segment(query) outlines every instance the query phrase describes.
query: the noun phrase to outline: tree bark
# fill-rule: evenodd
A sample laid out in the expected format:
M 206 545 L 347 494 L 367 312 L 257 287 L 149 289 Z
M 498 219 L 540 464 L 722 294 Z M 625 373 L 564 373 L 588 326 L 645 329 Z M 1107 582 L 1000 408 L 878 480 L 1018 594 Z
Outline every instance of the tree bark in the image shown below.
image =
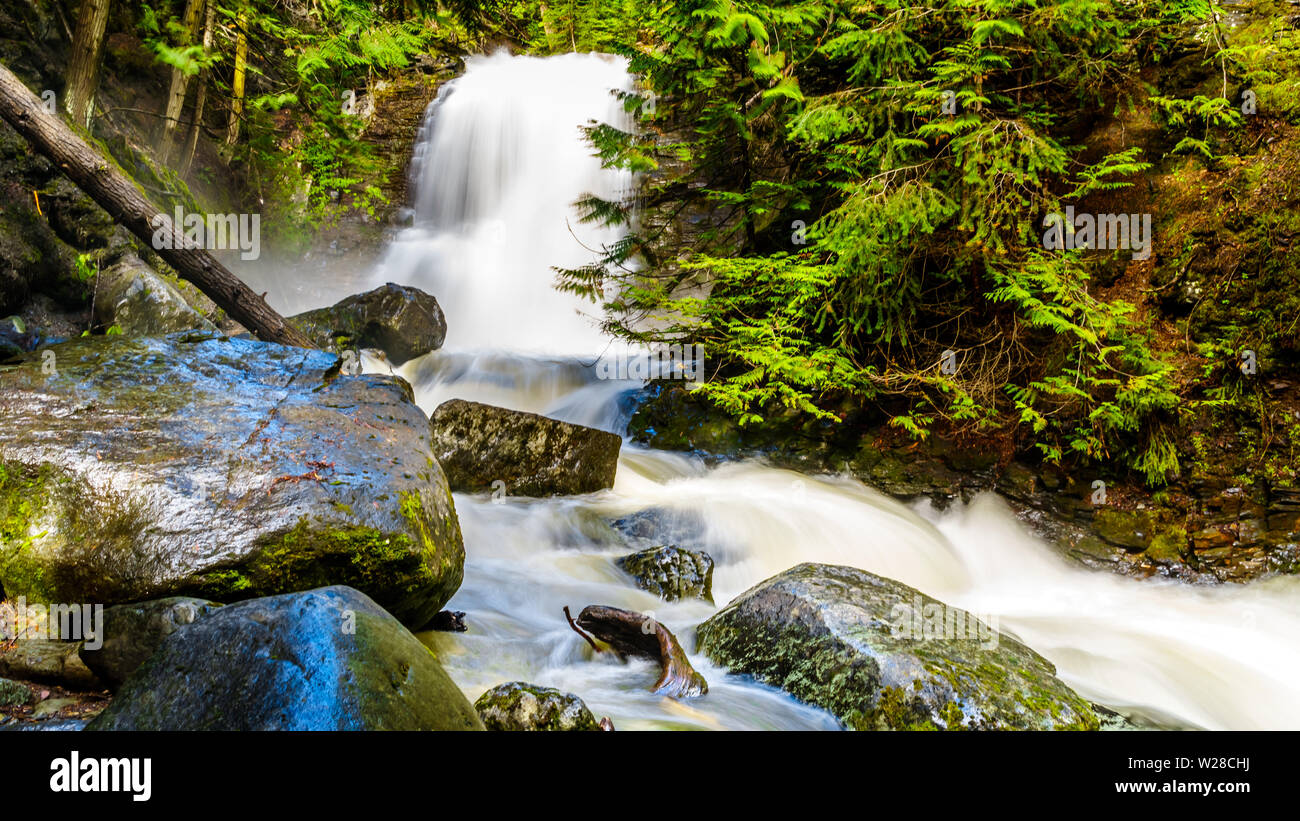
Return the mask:
M 209 69 L 203 67 L 197 77 L 198 88 L 193 116 L 186 145 L 182 155 L 179 171 L 182 178 L 187 178 L 193 160 L 201 127 L 207 93 Z M 206 14 L 202 42 L 205 52 L 211 48 L 213 36 L 215 9 L 215 0 L 210 0 L 206 4 Z
M 72 121 L 81 127 L 89 129 L 94 107 L 94 100 L 97 89 L 103 40 L 111 7 L 112 0 L 82 0 L 65 85 L 64 106 Z
M 163 132 L 159 144 L 160 157 L 164 163 L 169 162 L 174 145 L 175 134 L 183 108 L 190 78 L 180 67 L 173 67 L 164 116 Z M 185 47 L 192 45 L 198 32 L 200 13 L 204 6 L 204 0 L 188 0 L 182 20 L 183 31 L 179 45 Z
M 577 625 L 611 646 L 621 654 L 645 657 L 658 661 L 661 668 L 661 675 L 652 688 L 654 692 L 674 698 L 692 697 L 705 694 L 708 690 L 707 682 L 692 666 L 674 635 L 659 622 L 636 612 L 605 606 L 587 606 L 579 615 L 576 621 Z
M 307 348 L 315 347 L 310 341 L 209 253 L 185 240 L 182 230 L 145 198 L 138 187 L 79 137 L 61 120 L 45 111 L 39 98 L 32 94 L 12 72 L 0 64 L 0 117 L 10 124 L 34 149 L 54 162 L 56 166 L 121 224 L 149 245 L 182 276 L 208 296 L 231 317 L 265 340 Z M 157 248 L 153 240 L 157 229 L 163 232 L 171 247 Z
M 230 107 L 230 116 L 225 144 L 232 146 L 237 142 L 243 113 L 245 92 L 247 50 L 247 35 L 246 30 L 248 19 L 247 8 L 241 8 L 236 19 L 236 46 Z

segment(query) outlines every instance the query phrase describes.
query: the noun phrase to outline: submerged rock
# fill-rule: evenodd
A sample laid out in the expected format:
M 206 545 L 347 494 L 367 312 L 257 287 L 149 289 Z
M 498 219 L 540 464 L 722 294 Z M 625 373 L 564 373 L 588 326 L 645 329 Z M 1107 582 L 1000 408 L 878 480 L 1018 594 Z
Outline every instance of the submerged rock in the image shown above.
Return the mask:
M 340 583 L 358 587 L 407 624 L 424 624 L 438 612 L 461 583 L 464 554 L 460 529 L 447 485 L 428 445 L 427 419 L 412 400 L 409 384 L 392 376 L 340 376 L 340 358 L 327 353 L 192 331 L 160 338 L 115 336 L 82 339 L 43 349 L 15 367 L 0 367 L 0 587 L 34 602 L 90 602 L 110 605 L 186 594 L 225 602 Z
M 493 687 L 481 695 L 473 705 L 487 730 L 504 731 L 599 731 L 604 728 L 578 696 L 555 689 L 522 682 L 511 682 Z
M 903 584 L 850 567 L 804 563 L 763 582 L 738 597 L 697 629 L 698 649 L 719 664 L 781 688 L 803 701 L 825 708 L 855 729 L 1098 729 L 1098 720 L 1088 703 L 1056 678 L 1053 665 L 1015 639 L 998 633 L 969 613 L 947 606 Z
M 222 605 L 207 600 L 185 597 L 169 598 L 107 608 L 103 613 L 102 636 L 96 636 L 95 650 L 83 645 L 80 651 L 81 660 L 103 681 L 112 689 L 117 689 L 127 677 L 154 653 L 165 638 L 185 626 L 212 613 Z
M 682 549 L 672 545 L 663 545 L 618 558 L 617 565 L 634 578 L 638 587 L 653 593 L 668 601 L 696 597 L 712 602 L 711 587 L 714 562 L 707 553 Z
M 453 490 L 470 492 L 503 489 L 506 495 L 533 496 L 568 495 L 596 492 L 613 486 L 621 440 L 614 434 L 537 415 L 454 398 L 440 405 L 431 416 L 432 446 Z
M 100 272 L 96 283 L 95 306 L 95 319 L 105 326 L 116 325 L 125 335 L 157 335 L 189 330 L 215 330 L 215 326 L 191 306 L 177 289 L 134 254 L 126 254 L 115 264 Z
M 376 348 L 383 351 L 394 366 L 441 348 L 445 338 L 446 324 L 444 315 L 435 297 L 415 288 L 389 283 L 369 292 L 348 297 L 332 306 L 298 314 L 287 319 L 321 347 L 327 349 L 346 349 Z
M 97 730 L 475 730 L 483 727 L 473 708 L 425 645 L 369 598 L 353 589 L 338 586 L 238 603 L 224 607 L 167 637 L 154 655 L 128 679 L 106 710 L 87 728 Z

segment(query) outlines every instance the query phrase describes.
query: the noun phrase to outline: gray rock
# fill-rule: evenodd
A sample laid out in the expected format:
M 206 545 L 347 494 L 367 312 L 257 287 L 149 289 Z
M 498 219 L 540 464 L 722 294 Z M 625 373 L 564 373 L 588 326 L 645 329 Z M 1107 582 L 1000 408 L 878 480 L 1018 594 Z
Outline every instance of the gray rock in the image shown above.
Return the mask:
M 352 588 L 336 586 L 228 605 L 168 636 L 153 656 L 132 674 L 106 709 L 87 728 L 99 730 L 475 730 L 483 727 L 472 706 L 425 645 L 370 599 Z
M 668 601 L 697 597 L 712 602 L 711 586 L 714 562 L 707 553 L 682 549 L 672 545 L 664 545 L 637 552 L 617 559 L 618 566 L 633 577 L 638 587 L 653 593 Z
M 454 490 L 473 492 L 491 490 L 496 482 L 503 482 L 505 495 L 531 496 L 570 495 L 594 492 L 613 486 L 621 440 L 613 434 L 528 413 L 457 399 L 440 404 L 430 419 L 431 445 Z
M 189 330 L 215 330 L 215 326 L 188 303 L 180 291 L 133 253 L 127 253 L 117 263 L 99 272 L 95 295 L 95 319 L 104 326 L 117 325 L 125 335 L 156 335 Z
M 31 602 L 88 602 L 108 605 L 183 595 L 226 601 L 345 583 L 365 591 L 407 624 L 427 624 L 461 583 L 464 555 L 460 529 L 447 484 L 428 444 L 428 421 L 413 401 L 409 385 L 397 377 L 339 375 L 340 359 L 332 354 L 190 331 L 163 337 L 96 337 L 51 346 L 0 372 L 0 582 L 11 598 L 24 594 Z
M 383 351 L 394 366 L 441 348 L 446 332 L 446 322 L 442 310 L 433 296 L 414 288 L 389 283 L 369 292 L 348 297 L 332 306 L 297 314 L 288 320 L 324 349 L 345 349 L 376 348 Z
M 207 600 L 185 597 L 169 598 L 107 608 L 103 613 L 102 640 L 91 643 L 99 645 L 95 650 L 83 645 L 80 651 L 81 660 L 104 682 L 115 691 L 126 678 L 155 652 L 165 638 L 181 628 L 212 613 L 221 605 Z
M 901 583 L 849 567 L 804 563 L 763 582 L 738 597 L 697 629 L 698 649 L 720 664 L 781 688 L 803 701 L 825 708 L 854 729 L 1098 729 L 1098 719 L 1088 703 L 1055 677 L 1055 667 L 1026 646 L 978 621 L 971 614 L 947 606 Z
M 488 730 L 503 731 L 600 731 L 603 727 L 579 697 L 556 689 L 522 682 L 510 682 L 489 689 L 476 700 L 474 707 Z
M 77 690 L 96 689 L 104 686 L 79 657 L 81 641 L 61 641 L 45 639 L 27 638 L 0 645 L 0 676 L 28 681 L 34 681 L 58 685 Z

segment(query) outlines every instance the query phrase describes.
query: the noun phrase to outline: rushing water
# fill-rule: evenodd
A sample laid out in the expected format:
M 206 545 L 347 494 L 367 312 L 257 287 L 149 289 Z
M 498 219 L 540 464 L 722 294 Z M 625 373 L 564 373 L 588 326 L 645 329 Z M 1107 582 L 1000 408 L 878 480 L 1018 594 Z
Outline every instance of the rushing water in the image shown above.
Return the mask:
M 838 726 L 829 715 L 691 656 L 711 687 L 703 698 L 677 702 L 648 692 L 657 672 L 650 663 L 595 657 L 565 622 L 561 609 L 604 604 L 655 613 L 692 651 L 694 627 L 716 609 L 701 600 L 668 604 L 634 587 L 612 562 L 627 550 L 607 521 L 654 508 L 682 545 L 706 549 L 715 558 L 714 595 L 719 603 L 801 561 L 842 563 L 894 578 L 984 617 L 1055 662 L 1064 681 L 1097 702 L 1162 726 L 1221 728 L 1300 728 L 1300 641 L 1300 580 L 1291 577 L 1217 589 L 1121 578 L 1070 565 L 1026 532 L 993 495 L 943 513 L 898 503 L 849 478 L 801 475 L 748 461 L 711 468 L 694 459 L 625 444 L 613 490 L 582 497 L 543 499 L 455 495 L 468 553 L 464 584 L 448 607 L 468 611 L 466 634 L 425 634 L 470 699 L 499 682 L 524 680 L 573 692 L 622 729 L 661 727 L 717 729 L 829 729 Z M 500 55 L 472 58 L 464 75 L 443 90 L 421 132 L 415 158 L 415 224 L 393 243 L 372 279 L 416 285 L 438 296 L 449 320 L 447 347 L 402 368 L 426 412 L 452 396 L 474 399 L 622 432 L 634 383 L 599 380 L 591 363 L 609 344 L 594 325 L 593 308 L 553 289 L 553 266 L 576 267 L 617 234 L 578 223 L 570 204 L 589 191 L 609 197 L 627 189 L 628 178 L 602 168 L 581 139 L 580 126 L 596 121 L 626 125 L 612 90 L 630 87 L 624 62 L 596 55 L 529 58 Z

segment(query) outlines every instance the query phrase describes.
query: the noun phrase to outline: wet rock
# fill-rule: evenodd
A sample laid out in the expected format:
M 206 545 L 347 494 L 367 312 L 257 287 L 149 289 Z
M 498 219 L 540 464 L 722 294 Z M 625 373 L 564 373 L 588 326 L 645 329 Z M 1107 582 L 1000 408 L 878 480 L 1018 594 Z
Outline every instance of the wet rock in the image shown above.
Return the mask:
M 466 632 L 467 628 L 464 620 L 466 615 L 464 611 L 445 611 L 439 611 L 424 629 L 428 630 L 448 632 Z
M 33 702 L 33 696 L 29 688 L 25 685 L 19 682 L 4 678 L 0 678 L 0 707 L 22 706 Z
M 82 643 L 78 641 L 62 641 L 34 638 L 28 638 L 0 644 L 0 677 L 48 683 L 75 689 L 89 689 L 103 686 L 94 674 L 80 659 L 79 652 Z
M 87 728 L 89 720 L 81 718 L 51 718 L 46 720 L 31 722 L 15 722 L 0 726 L 0 730 L 15 732 L 30 732 L 53 731 L 66 732 L 81 731 Z
M 96 636 L 96 650 L 83 645 L 80 651 L 81 660 L 104 682 L 112 689 L 117 689 L 127 677 L 154 653 L 165 638 L 185 626 L 212 613 L 222 605 L 207 600 L 185 597 L 163 599 L 107 608 L 103 614 L 102 641 Z
M 329 353 L 189 331 L 160 338 L 115 336 L 81 339 L 43 349 L 16 367 L 0 368 L 0 583 L 10 596 L 25 595 L 31 602 L 88 602 L 109 605 L 187 594 L 224 602 L 342 583 L 359 588 L 407 624 L 426 624 L 460 586 L 464 554 L 459 525 L 444 477 L 428 446 L 428 421 L 412 400 L 409 385 L 396 377 L 339 375 L 340 359 Z
M 474 707 L 487 730 L 503 731 L 600 731 L 603 727 L 579 697 L 556 689 L 520 682 L 510 682 L 489 689 L 476 700 Z
M 714 562 L 707 553 L 682 549 L 672 545 L 665 545 L 637 552 L 617 559 L 618 566 L 633 577 L 638 587 L 655 594 L 667 601 L 696 597 L 712 602 L 711 587 Z
M 825 708 L 853 729 L 1097 729 L 1098 721 L 1089 704 L 1056 678 L 1054 666 L 1035 652 L 961 610 L 947 606 L 903 584 L 849 567 L 804 563 L 767 580 L 739 596 L 697 629 L 699 650 L 734 672 L 750 674 L 804 701 Z
M 613 486 L 621 439 L 614 434 L 537 415 L 463 400 L 450 400 L 437 407 L 430 420 L 433 451 L 446 473 L 453 490 L 472 492 L 499 489 L 507 495 L 532 496 L 568 495 L 594 492 Z
M 123 256 L 118 262 L 99 273 L 96 286 L 95 319 L 104 326 L 117 326 L 125 335 L 157 335 L 194 329 L 215 331 L 215 326 L 188 303 L 180 291 L 132 252 Z
M 54 717 L 64 709 L 75 706 L 81 703 L 78 699 L 72 698 L 49 698 L 38 703 L 33 710 L 32 717 L 36 719 L 42 719 Z
M 434 297 L 415 288 L 390 283 L 363 294 L 350 296 L 332 306 L 298 314 L 288 320 L 324 349 L 346 349 L 375 348 L 384 351 L 391 363 L 396 366 L 440 348 L 446 335 L 446 322 L 442 311 Z
M 95 730 L 475 730 L 483 727 L 473 708 L 427 647 L 373 601 L 354 589 L 337 586 L 237 603 L 222 608 L 165 638 L 158 651 L 127 680 L 109 706 L 89 726 Z

